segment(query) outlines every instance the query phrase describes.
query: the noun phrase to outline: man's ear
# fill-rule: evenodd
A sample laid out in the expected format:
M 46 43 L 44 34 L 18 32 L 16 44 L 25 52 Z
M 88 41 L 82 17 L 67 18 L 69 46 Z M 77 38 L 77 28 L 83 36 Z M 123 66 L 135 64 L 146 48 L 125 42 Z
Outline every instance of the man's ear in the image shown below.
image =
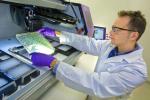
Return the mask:
M 131 40 L 137 40 L 139 36 L 139 33 L 137 32 L 131 32 L 130 37 Z

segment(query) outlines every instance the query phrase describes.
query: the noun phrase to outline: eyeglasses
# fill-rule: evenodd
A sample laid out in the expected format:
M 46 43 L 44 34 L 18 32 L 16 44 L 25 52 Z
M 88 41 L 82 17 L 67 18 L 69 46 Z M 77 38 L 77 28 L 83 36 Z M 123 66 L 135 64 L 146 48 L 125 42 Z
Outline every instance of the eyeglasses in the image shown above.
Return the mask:
M 137 31 L 133 30 L 122 28 L 114 26 L 112 26 L 112 30 L 110 31 L 115 32 L 117 32 L 122 30 L 126 31 L 135 32 Z

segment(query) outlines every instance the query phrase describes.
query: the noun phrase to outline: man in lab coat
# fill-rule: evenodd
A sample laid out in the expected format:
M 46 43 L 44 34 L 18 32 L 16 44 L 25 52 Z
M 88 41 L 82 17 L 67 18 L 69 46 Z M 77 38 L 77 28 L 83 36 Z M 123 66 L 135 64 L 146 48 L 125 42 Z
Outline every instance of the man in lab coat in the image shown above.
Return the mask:
M 133 89 L 134 89 L 143 83 L 147 78 L 147 70 L 145 62 L 142 56 L 143 49 L 140 44 L 136 43 L 144 32 L 146 25 L 146 21 L 144 17 L 141 13 L 140 11 L 121 11 L 118 13 L 118 17 L 114 22 L 112 26 L 112 30 L 110 32 L 110 39 L 112 40 L 95 40 L 94 38 L 90 38 L 86 36 L 76 35 L 78 34 L 73 34 L 65 32 L 60 32 L 63 34 L 56 34 L 60 39 L 60 43 L 69 45 L 79 50 L 99 57 L 96 65 L 95 70 L 93 73 L 86 73 L 85 71 L 78 68 L 72 66 L 66 63 L 59 61 L 55 58 L 52 56 L 44 54 L 38 53 L 32 53 L 32 55 L 31 59 L 34 65 L 41 66 L 47 66 L 53 68 L 53 71 L 56 76 L 57 79 L 62 81 L 65 85 L 74 89 L 85 93 L 91 96 L 94 96 L 100 99 L 115 99 L 119 100 L 120 99 L 125 100 L 127 95 L 131 93 Z M 48 33 L 53 35 L 58 32 L 53 31 L 53 32 Z M 44 30 L 47 31 L 47 29 Z

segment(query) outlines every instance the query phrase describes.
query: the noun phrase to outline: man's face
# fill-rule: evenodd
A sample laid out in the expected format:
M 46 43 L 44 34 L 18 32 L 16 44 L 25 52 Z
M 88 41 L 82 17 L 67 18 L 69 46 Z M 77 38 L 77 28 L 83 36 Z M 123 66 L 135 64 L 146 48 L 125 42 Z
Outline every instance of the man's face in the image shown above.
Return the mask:
M 124 17 L 121 17 L 117 18 L 112 26 L 112 30 L 110 32 L 110 37 L 112 44 L 117 45 L 115 46 L 120 46 L 124 45 L 130 41 L 130 35 L 131 31 L 127 31 L 131 29 L 128 28 L 128 24 L 130 20 L 131 19 L 127 16 Z

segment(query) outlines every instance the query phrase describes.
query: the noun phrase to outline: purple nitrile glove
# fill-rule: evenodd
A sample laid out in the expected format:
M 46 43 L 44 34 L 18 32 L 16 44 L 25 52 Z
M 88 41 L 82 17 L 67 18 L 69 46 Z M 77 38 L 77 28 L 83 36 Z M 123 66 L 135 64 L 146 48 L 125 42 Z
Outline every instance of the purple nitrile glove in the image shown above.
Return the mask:
M 55 58 L 53 56 L 40 53 L 37 53 L 35 52 L 31 54 L 31 60 L 34 66 L 35 65 L 40 67 L 45 66 L 51 67 L 50 64 L 51 64 L 54 59 L 55 61 Z
M 36 31 L 42 34 L 44 36 L 56 37 L 55 30 L 48 27 L 44 27 Z

